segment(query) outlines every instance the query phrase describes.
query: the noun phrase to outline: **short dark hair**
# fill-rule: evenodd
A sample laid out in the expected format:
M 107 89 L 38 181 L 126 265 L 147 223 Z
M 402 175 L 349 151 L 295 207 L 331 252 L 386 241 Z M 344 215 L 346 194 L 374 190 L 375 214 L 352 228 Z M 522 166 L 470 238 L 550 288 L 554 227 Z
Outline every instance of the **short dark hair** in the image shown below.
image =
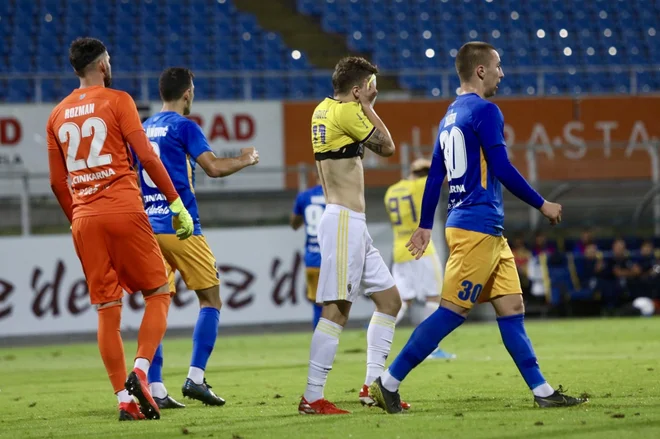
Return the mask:
M 174 67 L 164 70 L 159 79 L 159 90 L 162 101 L 169 102 L 176 101 L 182 97 L 186 90 L 191 88 L 194 75 L 190 69 L 179 67 Z
M 98 39 L 88 37 L 78 38 L 71 43 L 69 50 L 69 61 L 77 76 L 84 76 L 84 72 L 87 66 L 95 60 L 101 55 L 107 51 L 105 45 Z
M 352 56 L 341 59 L 336 65 L 332 77 L 332 84 L 335 93 L 341 94 L 346 93 L 354 86 L 361 86 L 362 82 L 373 74 L 378 74 L 378 68 L 364 58 Z
M 494 46 L 488 43 L 477 41 L 473 41 L 465 44 L 460 48 L 456 56 L 455 67 L 458 75 L 461 81 L 466 82 L 470 80 L 477 66 L 485 64 L 489 61 L 491 54 L 491 50 L 496 50 Z

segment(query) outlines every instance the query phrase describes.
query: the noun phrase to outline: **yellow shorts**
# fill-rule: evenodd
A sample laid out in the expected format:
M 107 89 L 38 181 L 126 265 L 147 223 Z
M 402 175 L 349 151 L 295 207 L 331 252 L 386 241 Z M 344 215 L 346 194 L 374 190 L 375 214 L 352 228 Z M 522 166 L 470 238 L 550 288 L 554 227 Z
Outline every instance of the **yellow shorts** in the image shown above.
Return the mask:
M 307 299 L 316 304 L 316 299 L 318 280 L 319 280 L 320 268 L 316 267 L 307 267 L 306 270 Z
M 505 238 L 462 229 L 449 227 L 445 232 L 450 254 L 446 267 L 442 293 L 442 298 L 456 305 L 470 309 L 475 303 L 487 302 L 499 296 L 522 293 L 520 282 L 513 254 Z
M 157 234 L 156 238 L 164 258 L 167 270 L 170 292 L 176 292 L 175 279 L 175 271 L 179 271 L 188 289 L 198 291 L 219 285 L 219 276 L 216 265 L 216 261 L 203 235 L 194 235 L 184 240 L 180 240 L 173 234 Z

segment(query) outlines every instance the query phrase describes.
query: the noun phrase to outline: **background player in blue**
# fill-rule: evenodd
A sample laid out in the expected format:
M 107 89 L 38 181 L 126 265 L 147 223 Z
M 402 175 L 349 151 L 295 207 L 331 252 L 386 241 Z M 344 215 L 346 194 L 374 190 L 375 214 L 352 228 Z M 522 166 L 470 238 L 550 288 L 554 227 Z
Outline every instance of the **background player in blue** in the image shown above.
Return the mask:
M 370 387 L 370 392 L 379 406 L 391 414 L 402 411 L 398 389 L 400 384 L 412 369 L 422 362 L 446 336 L 463 323 L 474 303 L 490 301 L 495 309 L 502 340 L 528 386 L 533 392 L 535 403 L 541 407 L 574 406 L 587 400 L 568 396 L 550 386 L 542 375 L 533 349 L 524 327 L 524 307 L 521 288 L 512 252 L 502 233 L 504 216 L 501 184 L 523 201 L 536 208 L 554 225 L 561 221 L 561 205 L 544 200 L 525 180 L 509 162 L 503 130 L 503 116 L 498 106 L 485 99 L 494 95 L 503 76 L 499 54 L 492 45 L 480 42 L 470 42 L 461 47 L 456 58 L 456 69 L 460 79 L 462 93 L 450 106 L 439 126 L 430 173 L 426 183 L 419 226 L 407 244 L 411 252 L 418 260 L 431 241 L 431 229 L 443 182 L 447 177 L 449 188 L 449 203 L 445 234 L 450 251 L 446 267 L 440 308 L 416 328 L 404 348 L 391 365 Z
M 219 291 L 219 280 L 215 259 L 202 233 L 197 204 L 194 192 L 196 162 L 211 177 L 222 177 L 230 175 L 248 166 L 258 163 L 260 157 L 254 148 L 243 148 L 239 158 L 216 158 L 199 125 L 184 117 L 189 114 L 194 97 L 193 73 L 186 68 L 169 68 L 163 72 L 159 80 L 159 89 L 163 104 L 162 110 L 145 121 L 143 125 L 154 149 L 160 157 L 172 180 L 177 191 L 194 220 L 194 232 L 188 241 L 179 241 L 176 237 L 167 203 L 140 164 L 139 171 L 144 205 L 168 269 L 170 292 L 175 294 L 175 271 L 179 271 L 187 287 L 196 292 L 200 305 L 200 311 L 193 335 L 192 357 L 188 375 L 182 388 L 183 396 L 203 401 L 206 405 L 223 405 L 225 401 L 213 393 L 206 381 L 204 372 L 217 336 L 220 311 L 222 304 Z M 148 376 L 153 396 L 160 408 L 177 408 L 184 407 L 169 396 L 162 380 L 163 351 L 162 344 L 156 352 Z
M 316 294 L 320 270 L 321 258 L 320 249 L 318 241 L 318 226 L 326 205 L 322 186 L 317 176 L 317 185 L 305 191 L 299 193 L 295 201 L 293 211 L 290 218 L 290 224 L 293 229 L 297 230 L 304 224 L 306 233 L 305 256 L 307 297 L 313 305 L 313 329 L 315 329 L 320 318 L 323 305 L 316 303 Z

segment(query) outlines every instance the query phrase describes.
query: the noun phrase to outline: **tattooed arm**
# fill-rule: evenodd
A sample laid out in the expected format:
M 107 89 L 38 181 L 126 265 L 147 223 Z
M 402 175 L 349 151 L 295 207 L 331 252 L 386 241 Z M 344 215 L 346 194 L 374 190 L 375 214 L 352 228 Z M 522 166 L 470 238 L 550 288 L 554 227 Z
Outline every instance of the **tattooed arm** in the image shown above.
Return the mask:
M 376 113 L 373 108 L 372 102 L 367 99 L 365 95 L 361 95 L 360 100 L 362 105 L 362 109 L 364 113 L 374 127 L 375 128 L 371 136 L 364 142 L 364 146 L 371 150 L 375 153 L 383 157 L 389 157 L 393 155 L 395 151 L 395 144 L 385 124 Z
M 376 128 L 370 137 L 364 142 L 364 146 L 372 151 L 377 154 L 384 157 L 388 157 L 393 155 L 395 151 L 395 147 L 393 142 L 388 132 L 384 133 L 377 128 Z

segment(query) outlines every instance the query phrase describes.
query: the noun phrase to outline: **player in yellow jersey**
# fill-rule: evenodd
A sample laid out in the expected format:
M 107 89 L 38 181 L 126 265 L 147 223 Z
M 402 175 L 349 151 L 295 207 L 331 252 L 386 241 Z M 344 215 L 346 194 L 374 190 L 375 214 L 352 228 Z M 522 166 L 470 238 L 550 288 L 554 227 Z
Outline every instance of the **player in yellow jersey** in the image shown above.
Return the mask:
M 425 301 L 425 308 L 424 319 L 437 310 L 440 304 L 440 294 L 443 276 L 441 263 L 433 242 L 430 242 L 423 257 L 417 260 L 410 253 L 406 246 L 410 236 L 418 227 L 423 194 L 431 163 L 428 159 L 421 158 L 414 161 L 411 166 L 411 173 L 408 178 L 403 179 L 389 187 L 384 197 L 385 207 L 389 215 L 393 233 L 393 257 L 392 274 L 402 299 L 402 307 L 397 316 L 396 320 L 397 324 L 401 321 L 416 299 Z M 438 348 L 428 358 L 451 359 L 457 357 Z
M 367 374 L 358 398 L 362 404 L 372 405 L 373 401 L 368 392 L 368 386 L 382 370 L 391 348 L 395 327 L 395 320 L 401 306 L 401 300 L 393 278 L 368 232 L 365 211 L 363 157 L 366 148 L 383 157 L 393 156 L 395 144 L 385 124 L 375 112 L 373 104 L 378 92 L 376 81 L 377 68 L 362 57 L 348 57 L 339 61 L 332 76 L 334 94 L 320 102 L 311 116 L 311 141 L 318 171 L 327 205 L 318 225 L 318 241 L 321 259 L 316 301 L 323 304 L 322 314 L 311 341 L 307 386 L 299 406 L 300 414 L 328 415 L 349 413 L 325 399 L 324 390 L 328 374 L 333 365 L 341 332 L 348 319 L 352 303 L 362 295 L 369 297 L 376 307 L 367 332 Z

